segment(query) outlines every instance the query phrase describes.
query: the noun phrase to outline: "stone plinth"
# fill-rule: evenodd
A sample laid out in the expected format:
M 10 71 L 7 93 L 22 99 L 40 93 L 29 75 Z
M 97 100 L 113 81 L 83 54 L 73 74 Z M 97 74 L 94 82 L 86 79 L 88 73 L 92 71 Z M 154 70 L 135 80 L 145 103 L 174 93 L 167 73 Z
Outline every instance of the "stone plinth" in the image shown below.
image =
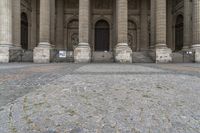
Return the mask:
M 91 60 L 91 50 L 89 44 L 79 44 L 78 47 L 75 48 L 74 53 L 74 62 L 77 63 L 89 63 Z
M 49 43 L 47 46 L 42 46 L 40 43 L 41 46 L 36 47 L 33 52 L 33 59 L 34 63 L 50 63 L 50 54 L 51 48 Z
M 120 63 L 132 63 L 132 51 L 127 44 L 118 44 L 115 49 L 115 62 Z
M 168 63 L 172 62 L 172 50 L 166 47 L 162 48 L 157 48 L 155 49 L 156 57 L 156 63 Z
M 193 45 L 193 46 L 192 50 L 193 49 L 195 53 L 195 61 L 196 63 L 200 63 L 200 44 L 198 45 Z
M 0 63 L 8 63 L 9 61 L 9 49 L 11 49 L 7 46 L 0 46 Z

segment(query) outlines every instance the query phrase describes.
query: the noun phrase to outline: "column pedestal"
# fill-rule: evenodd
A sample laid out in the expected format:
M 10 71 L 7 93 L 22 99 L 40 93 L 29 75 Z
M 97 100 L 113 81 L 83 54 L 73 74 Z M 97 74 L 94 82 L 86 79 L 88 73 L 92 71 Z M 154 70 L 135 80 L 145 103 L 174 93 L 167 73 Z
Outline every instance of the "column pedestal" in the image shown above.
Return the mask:
M 195 61 L 196 63 L 200 63 L 200 44 L 195 44 L 197 45 L 193 45 L 192 48 L 194 50 L 195 54 Z
M 0 63 L 8 63 L 9 61 L 9 55 L 10 57 L 9 53 L 10 47 L 8 46 L 2 46 L 1 44 L 0 49 Z
M 172 50 L 171 49 L 166 47 L 161 47 L 163 48 L 157 48 L 155 49 L 156 57 L 156 63 L 168 63 L 172 62 Z
M 78 47 L 75 48 L 74 53 L 74 62 L 77 63 L 89 63 L 91 60 L 91 49 L 88 43 L 79 43 Z
M 115 61 L 118 63 L 132 63 L 132 51 L 130 47 L 129 48 L 128 44 L 124 43 L 121 43 L 117 44 L 117 45 L 115 49 Z
M 50 61 L 50 53 L 51 49 L 52 49 L 50 44 L 48 43 L 40 43 L 39 46 L 34 49 L 33 54 L 33 59 L 34 63 L 49 63 Z

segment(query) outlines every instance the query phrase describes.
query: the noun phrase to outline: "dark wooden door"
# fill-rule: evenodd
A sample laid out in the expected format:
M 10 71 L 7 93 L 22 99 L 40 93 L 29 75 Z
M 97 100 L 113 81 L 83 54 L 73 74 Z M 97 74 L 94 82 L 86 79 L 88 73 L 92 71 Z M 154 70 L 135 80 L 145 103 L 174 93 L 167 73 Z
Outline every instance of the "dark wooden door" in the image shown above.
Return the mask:
M 97 22 L 95 28 L 95 51 L 109 51 L 109 25 L 106 21 L 102 20 L 101 20 Z

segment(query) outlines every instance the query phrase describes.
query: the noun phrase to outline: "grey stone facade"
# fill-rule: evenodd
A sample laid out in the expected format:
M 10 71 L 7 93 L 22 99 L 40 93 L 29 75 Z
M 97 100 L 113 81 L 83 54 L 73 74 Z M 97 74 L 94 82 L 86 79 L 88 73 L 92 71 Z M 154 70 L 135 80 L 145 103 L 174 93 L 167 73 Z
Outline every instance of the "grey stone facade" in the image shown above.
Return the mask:
M 200 19 L 199 14 L 199 4 L 198 0 L 191 1 L 185 0 L 100 0 L 18 0 L 2 0 L 0 4 L 1 7 L 0 12 L 0 50 L 2 51 L 0 54 L 0 62 L 9 62 L 14 61 L 13 54 L 9 53 L 17 50 L 23 54 L 23 50 L 27 51 L 31 51 L 29 57 L 33 57 L 32 60 L 37 63 L 47 63 L 53 61 L 54 56 L 51 56 L 51 50 L 57 51 L 61 50 L 73 53 L 75 62 L 89 62 L 98 60 L 99 61 L 112 61 L 124 63 L 127 62 L 131 63 L 140 58 L 132 55 L 139 55 L 138 52 L 144 53 L 149 52 L 147 60 L 151 58 L 153 62 L 162 63 L 173 62 L 175 57 L 178 62 L 184 58 L 184 53 L 189 53 L 188 56 L 194 56 L 194 60 L 190 60 L 190 63 L 194 61 L 199 62 L 199 46 L 200 42 L 199 23 Z M 180 55 L 180 59 L 176 58 L 174 53 L 178 53 Z M 97 23 L 102 22 L 100 25 L 100 29 L 97 28 Z M 106 32 L 107 37 L 103 36 Z M 108 56 L 109 54 L 109 59 L 104 58 Z M 22 18 L 24 14 L 26 18 Z

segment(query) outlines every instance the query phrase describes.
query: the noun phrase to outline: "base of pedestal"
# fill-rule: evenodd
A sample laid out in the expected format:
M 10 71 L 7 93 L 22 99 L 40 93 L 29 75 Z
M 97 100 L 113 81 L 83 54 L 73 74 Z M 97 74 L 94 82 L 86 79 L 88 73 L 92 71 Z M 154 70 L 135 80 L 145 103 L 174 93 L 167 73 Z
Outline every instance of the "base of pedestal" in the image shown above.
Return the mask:
M 115 62 L 120 63 L 132 63 L 132 51 L 130 47 L 126 44 L 117 44 L 116 48 L 115 49 Z
M 0 46 L 0 63 L 9 63 L 9 58 L 10 54 L 9 56 L 10 51 L 9 53 L 10 47 L 8 46 Z
M 193 49 L 195 53 L 195 63 L 200 63 L 200 44 L 196 45 L 195 46 L 194 44 Z
M 74 62 L 77 63 L 87 63 L 91 62 L 91 50 L 89 44 L 85 43 L 82 43 L 78 45 L 79 46 L 75 48 L 74 53 Z
M 50 54 L 51 48 L 49 47 L 42 47 L 38 46 L 40 47 L 36 47 L 33 52 L 33 59 L 34 63 L 50 63 Z
M 168 63 L 172 62 L 172 50 L 166 47 L 162 48 L 157 48 L 155 49 L 156 57 L 156 63 Z

